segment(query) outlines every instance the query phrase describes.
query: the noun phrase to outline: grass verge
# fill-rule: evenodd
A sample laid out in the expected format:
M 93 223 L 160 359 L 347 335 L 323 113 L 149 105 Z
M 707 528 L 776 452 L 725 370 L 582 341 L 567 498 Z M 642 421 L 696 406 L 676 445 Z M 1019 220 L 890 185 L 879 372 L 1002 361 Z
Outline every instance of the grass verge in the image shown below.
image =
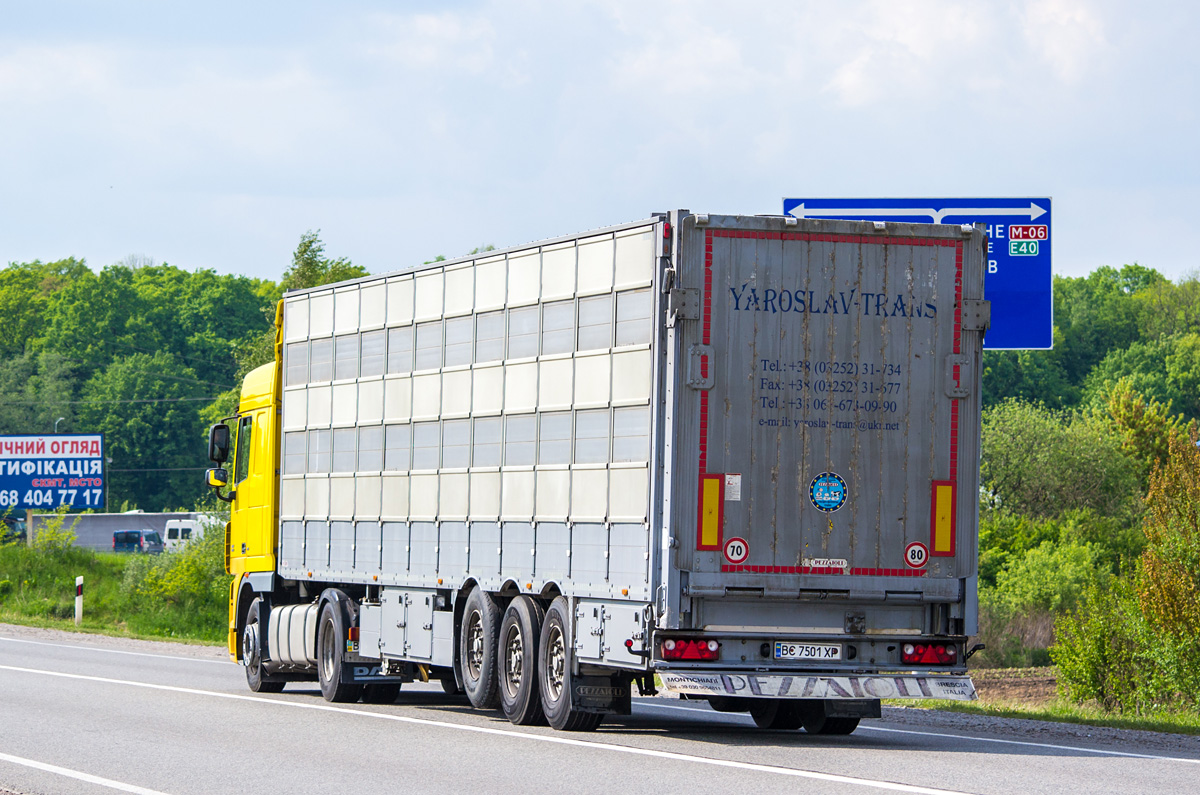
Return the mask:
M 999 701 L 958 702 L 934 700 L 889 700 L 882 702 L 888 707 L 912 707 L 995 717 L 1027 719 L 1113 728 L 1195 735 L 1200 734 L 1200 715 L 1165 711 L 1141 716 L 1124 716 L 1107 713 L 1097 706 L 1086 704 L 1076 704 L 1057 697 L 1037 705 L 1021 704 Z
M 153 557 L 117 554 L 70 547 L 48 551 L 33 549 L 21 544 L 0 545 L 0 621 L 22 625 L 132 637 L 223 644 L 226 630 L 225 582 L 204 567 L 193 565 L 202 548 Z M 81 574 L 84 578 L 83 620 L 80 628 L 74 625 L 75 581 Z M 176 576 L 182 571 L 189 577 Z

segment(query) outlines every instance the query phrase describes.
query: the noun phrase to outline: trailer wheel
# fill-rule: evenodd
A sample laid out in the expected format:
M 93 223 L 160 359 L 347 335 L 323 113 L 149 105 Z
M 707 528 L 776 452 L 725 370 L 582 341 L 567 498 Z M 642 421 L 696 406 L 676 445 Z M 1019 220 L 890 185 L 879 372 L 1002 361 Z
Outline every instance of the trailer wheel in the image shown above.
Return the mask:
M 322 608 L 318 631 L 318 677 L 323 697 L 329 702 L 340 703 L 357 701 L 362 691 L 362 686 L 342 681 L 343 666 L 342 651 L 346 634 L 340 609 L 334 603 L 328 603 Z
M 593 731 L 603 719 L 603 714 L 583 712 L 573 707 L 571 697 L 572 655 L 569 630 L 570 618 L 567 599 L 560 596 L 554 600 L 545 615 L 538 648 L 538 674 L 543 712 L 549 724 L 556 729 L 568 731 Z
M 494 599 L 486 592 L 476 586 L 469 595 L 465 605 L 460 636 L 460 660 L 464 690 L 473 706 L 480 709 L 494 709 L 499 703 L 497 672 L 497 641 L 502 614 Z
M 362 699 L 363 703 L 372 704 L 392 704 L 398 696 L 401 688 L 400 684 L 367 684 L 363 686 Z
M 821 710 L 814 710 L 810 713 L 805 715 L 803 722 L 803 726 L 806 732 L 810 734 L 835 735 L 848 735 L 854 732 L 859 725 L 860 719 L 856 717 L 826 717 Z
M 262 693 L 278 693 L 284 689 L 284 682 L 272 680 L 264 669 L 261 657 L 260 623 L 261 598 L 255 597 L 249 608 L 242 637 L 242 654 L 245 665 L 248 685 L 253 692 Z
M 540 699 L 536 660 L 544 614 L 543 608 L 529 596 L 518 596 L 512 600 L 504 614 L 499 635 L 499 690 L 501 707 L 506 717 L 515 725 L 530 725 L 546 723 Z
M 799 702 L 786 699 L 762 699 L 755 702 L 750 709 L 750 714 L 759 728 L 774 730 L 795 730 L 800 728 L 805 719 L 807 712 Z

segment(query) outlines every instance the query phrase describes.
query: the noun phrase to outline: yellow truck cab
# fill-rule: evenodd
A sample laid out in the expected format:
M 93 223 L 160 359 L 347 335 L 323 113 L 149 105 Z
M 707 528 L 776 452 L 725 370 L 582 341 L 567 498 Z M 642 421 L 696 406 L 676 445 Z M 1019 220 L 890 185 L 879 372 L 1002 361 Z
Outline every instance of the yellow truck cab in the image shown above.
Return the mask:
M 275 530 L 277 526 L 279 457 L 277 424 L 278 420 L 277 366 L 272 363 L 257 368 L 245 377 L 235 422 L 231 514 L 227 548 L 228 570 L 235 578 L 231 587 L 231 601 L 235 598 L 241 581 L 250 573 L 273 572 L 275 567 Z M 237 620 L 230 620 L 229 649 L 234 658 L 237 653 Z M 231 618 L 236 618 L 236 611 L 231 611 Z

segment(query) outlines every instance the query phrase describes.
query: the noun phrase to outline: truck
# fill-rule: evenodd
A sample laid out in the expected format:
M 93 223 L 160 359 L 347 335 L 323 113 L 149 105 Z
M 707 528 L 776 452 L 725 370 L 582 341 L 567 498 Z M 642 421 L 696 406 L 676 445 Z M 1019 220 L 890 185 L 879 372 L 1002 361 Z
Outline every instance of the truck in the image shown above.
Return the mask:
M 678 210 L 626 224 L 285 294 L 277 307 L 275 359 L 245 376 L 236 414 L 210 429 L 207 484 L 231 504 L 225 544 L 229 589 L 228 649 L 257 693 L 280 691 L 288 681 L 316 679 L 329 701 L 392 702 L 404 682 L 436 680 L 480 709 L 501 709 L 509 721 L 583 732 L 631 709 L 632 694 L 670 693 L 751 715 L 758 727 L 844 735 L 880 712 L 881 699 L 974 699 L 967 643 L 976 630 L 981 348 L 990 313 L 983 296 L 986 238 L 982 227 L 707 214 Z

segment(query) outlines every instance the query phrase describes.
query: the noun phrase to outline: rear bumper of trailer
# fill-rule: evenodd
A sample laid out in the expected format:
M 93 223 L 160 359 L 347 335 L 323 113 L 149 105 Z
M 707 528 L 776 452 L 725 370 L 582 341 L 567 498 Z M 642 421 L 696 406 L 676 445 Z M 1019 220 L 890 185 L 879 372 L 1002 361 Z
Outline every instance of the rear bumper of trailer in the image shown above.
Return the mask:
M 977 699 L 973 681 L 966 675 L 912 674 L 840 675 L 707 672 L 699 671 L 658 671 L 664 690 L 686 695 L 813 699 L 928 699 L 970 701 Z

